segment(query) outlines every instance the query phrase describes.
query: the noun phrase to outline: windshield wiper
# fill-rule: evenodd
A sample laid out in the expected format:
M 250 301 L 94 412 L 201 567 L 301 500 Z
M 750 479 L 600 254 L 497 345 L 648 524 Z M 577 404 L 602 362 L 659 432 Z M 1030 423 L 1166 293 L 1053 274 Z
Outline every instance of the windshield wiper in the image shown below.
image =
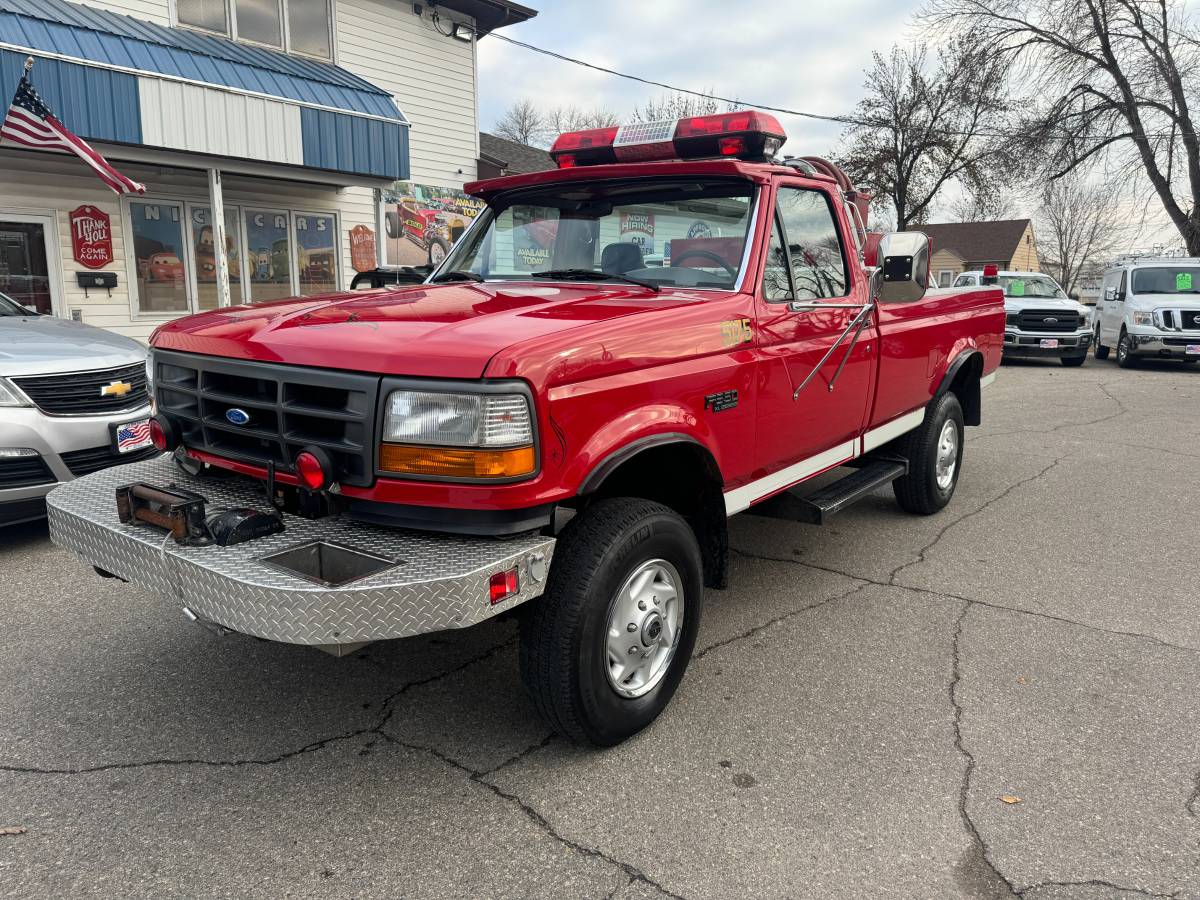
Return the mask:
M 580 268 L 566 268 L 531 273 L 532 277 L 570 280 L 619 281 L 639 286 L 657 293 L 661 292 L 661 287 L 655 283 L 626 275 L 601 272 Z
M 476 273 L 464 270 L 452 270 L 439 275 L 434 280 L 435 282 L 450 281 L 467 281 L 480 283 L 485 280 L 482 276 Z

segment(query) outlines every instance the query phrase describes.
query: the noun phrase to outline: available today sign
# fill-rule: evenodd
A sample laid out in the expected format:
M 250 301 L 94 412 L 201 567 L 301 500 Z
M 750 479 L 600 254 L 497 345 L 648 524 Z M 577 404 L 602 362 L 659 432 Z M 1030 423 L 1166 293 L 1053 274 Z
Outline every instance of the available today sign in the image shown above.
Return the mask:
M 89 269 L 100 269 L 112 262 L 114 257 L 110 217 L 105 213 L 92 205 L 83 205 L 70 212 L 70 225 L 74 260 Z

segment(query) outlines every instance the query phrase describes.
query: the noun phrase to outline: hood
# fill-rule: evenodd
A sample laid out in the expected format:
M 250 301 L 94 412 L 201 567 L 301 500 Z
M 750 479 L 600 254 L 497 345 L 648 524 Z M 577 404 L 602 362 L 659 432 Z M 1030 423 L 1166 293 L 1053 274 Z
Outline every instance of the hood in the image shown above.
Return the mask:
M 1129 295 L 1126 302 L 1131 306 L 1135 306 L 1140 309 L 1200 309 L 1200 295 L 1193 293 L 1151 293 L 1143 292 Z
M 17 376 L 89 370 L 125 366 L 142 361 L 146 354 L 146 348 L 135 340 L 98 328 L 50 316 L 25 317 L 1 316 L 0 321 L 0 376 Z
M 1006 313 L 1015 313 L 1030 309 L 1065 310 L 1087 315 L 1091 308 L 1068 298 L 1054 298 L 1014 297 L 1006 296 L 1004 303 Z
M 419 285 L 216 310 L 173 321 L 154 332 L 152 346 L 184 352 L 364 372 L 438 378 L 480 378 L 493 355 L 515 344 L 617 318 L 702 302 L 704 293 L 664 290 L 657 294 L 635 287 L 553 283 L 539 284 L 507 283 Z

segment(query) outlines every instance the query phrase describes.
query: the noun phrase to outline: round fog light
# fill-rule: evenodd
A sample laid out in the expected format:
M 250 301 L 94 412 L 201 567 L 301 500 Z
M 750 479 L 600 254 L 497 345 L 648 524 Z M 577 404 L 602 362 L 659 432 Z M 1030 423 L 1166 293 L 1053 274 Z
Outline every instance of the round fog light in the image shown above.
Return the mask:
M 149 420 L 149 428 L 151 441 L 155 448 L 162 452 L 173 451 L 179 442 L 177 430 L 168 418 L 161 415 L 156 415 Z
M 306 447 L 296 455 L 294 465 L 296 474 L 303 485 L 312 491 L 319 491 L 328 486 L 331 480 L 332 466 L 330 458 L 323 450 L 313 447 Z

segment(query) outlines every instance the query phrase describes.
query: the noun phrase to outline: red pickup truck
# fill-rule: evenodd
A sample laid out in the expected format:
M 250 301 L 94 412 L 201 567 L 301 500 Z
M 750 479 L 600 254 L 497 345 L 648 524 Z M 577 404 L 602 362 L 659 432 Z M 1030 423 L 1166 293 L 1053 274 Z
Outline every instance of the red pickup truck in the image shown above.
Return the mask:
M 1004 298 L 995 287 L 929 290 L 929 243 L 923 234 L 869 234 L 863 226 L 867 200 L 835 166 L 817 158 L 775 160 L 784 132 L 770 115 L 744 112 L 562 135 L 553 150 L 559 169 L 468 184 L 487 208 L 425 284 L 216 310 L 163 325 L 152 338 L 155 443 L 172 454 L 61 485 L 49 498 L 52 537 L 101 571 L 163 592 L 208 627 L 345 653 L 374 640 L 471 625 L 519 606 L 521 673 L 539 711 L 556 730 L 577 741 L 613 745 L 649 724 L 669 703 L 697 641 L 705 586 L 726 586 L 729 516 L 745 511 L 817 523 L 888 482 L 905 511 L 932 515 L 951 499 L 961 470 L 964 426 L 980 423 L 982 388 L 995 377 L 1003 346 Z M 845 477 L 806 492 L 805 481 L 841 466 Z M 638 241 L 622 240 L 622 220 L 639 222 Z

